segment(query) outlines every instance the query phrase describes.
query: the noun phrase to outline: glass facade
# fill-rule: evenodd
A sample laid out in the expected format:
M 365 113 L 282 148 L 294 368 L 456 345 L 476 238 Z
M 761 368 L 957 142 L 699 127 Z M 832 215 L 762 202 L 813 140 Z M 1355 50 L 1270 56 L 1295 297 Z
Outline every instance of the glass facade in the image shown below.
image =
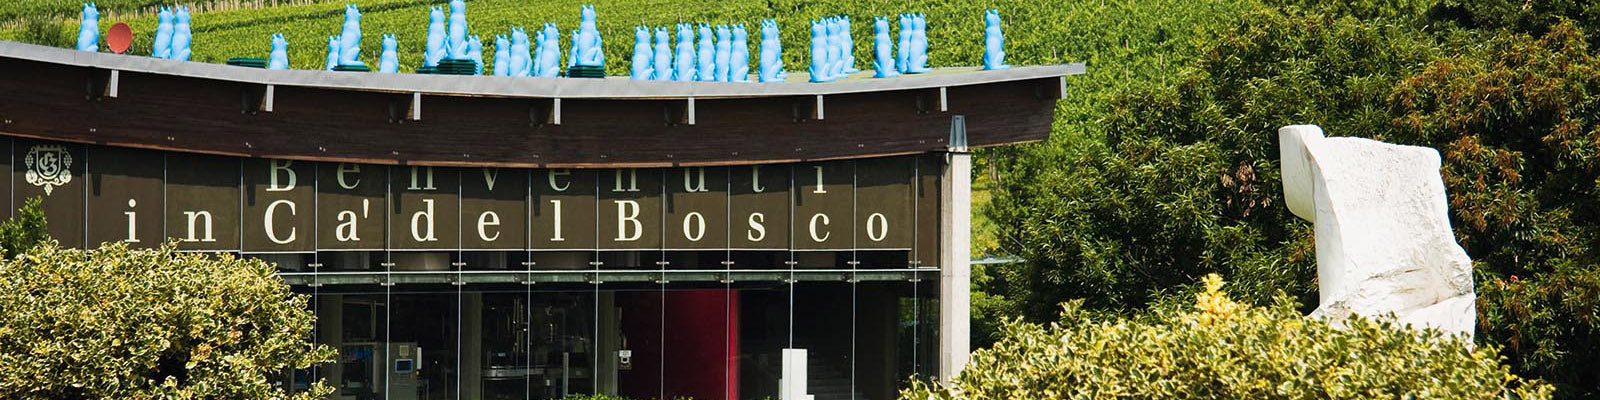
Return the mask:
M 596 393 L 635 399 L 776 399 L 782 372 L 781 351 L 789 347 L 807 350 L 807 390 L 818 399 L 891 399 L 914 378 L 936 376 L 937 271 L 879 264 L 906 262 L 907 255 L 866 255 L 848 251 L 782 252 L 758 255 L 782 263 L 761 273 L 701 274 L 715 268 L 734 271 L 724 262 L 742 255 L 731 252 L 661 252 L 606 252 L 490 255 L 477 254 L 359 252 L 351 254 L 318 253 L 302 270 L 313 277 L 292 287 L 314 299 L 309 303 L 319 318 L 312 341 L 338 350 L 337 362 L 283 374 L 284 386 L 303 391 L 314 378 L 326 379 L 337 399 L 552 399 Z M 601 269 L 590 260 L 647 259 L 657 268 Z M 497 283 L 473 276 L 480 269 L 494 270 L 496 277 L 520 270 L 521 279 Z M 516 263 L 494 268 L 472 268 L 471 257 Z M 569 265 L 563 270 L 526 259 Z M 354 283 L 353 275 L 370 278 L 372 283 Z

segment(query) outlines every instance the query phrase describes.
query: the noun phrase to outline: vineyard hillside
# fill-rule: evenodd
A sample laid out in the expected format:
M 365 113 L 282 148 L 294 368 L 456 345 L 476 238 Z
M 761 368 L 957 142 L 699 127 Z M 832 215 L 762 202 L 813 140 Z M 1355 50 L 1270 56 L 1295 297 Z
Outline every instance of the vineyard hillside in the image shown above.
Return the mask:
M 679 23 L 744 24 L 752 31 L 751 54 L 759 54 L 759 21 L 772 17 L 780 23 L 786 70 L 804 70 L 807 65 L 809 20 L 831 15 L 851 15 L 857 68 L 871 69 L 872 17 L 924 12 L 928 18 L 931 63 L 935 66 L 981 65 L 983 42 L 983 13 L 986 8 L 998 8 L 1004 15 L 1009 63 L 1022 65 L 1096 61 L 1102 51 L 1152 45 L 1176 35 L 1176 31 L 1200 21 L 1238 13 L 1240 0 L 1188 2 L 1169 0 L 1133 2 L 1027 0 L 1004 2 L 942 1 L 768 1 L 734 0 L 715 3 L 651 0 L 616 1 L 612 0 L 531 2 L 519 0 L 469 0 L 468 6 L 469 32 L 484 39 L 486 55 L 493 55 L 494 34 L 508 34 L 512 27 L 536 28 L 545 23 L 556 23 L 563 33 L 563 49 L 570 45 L 568 35 L 577 25 L 579 5 L 592 3 L 597 10 L 610 75 L 627 75 L 635 25 L 658 27 Z M 354 3 L 362 10 L 362 60 L 376 65 L 382 33 L 398 36 L 400 71 L 408 72 L 420 67 L 430 7 L 448 7 L 443 0 L 284 1 L 280 2 L 246 2 L 218 0 L 193 4 L 193 61 L 220 63 L 232 57 L 266 57 L 272 34 L 281 33 L 288 39 L 291 67 L 297 69 L 323 69 L 327 37 L 340 34 L 344 4 Z M 69 47 L 77 35 L 78 4 L 52 0 L 21 0 L 0 8 L 0 39 Z M 150 0 L 112 0 L 99 2 L 102 32 L 115 22 L 128 22 L 135 35 L 132 54 L 149 54 L 156 24 L 155 12 L 160 3 Z

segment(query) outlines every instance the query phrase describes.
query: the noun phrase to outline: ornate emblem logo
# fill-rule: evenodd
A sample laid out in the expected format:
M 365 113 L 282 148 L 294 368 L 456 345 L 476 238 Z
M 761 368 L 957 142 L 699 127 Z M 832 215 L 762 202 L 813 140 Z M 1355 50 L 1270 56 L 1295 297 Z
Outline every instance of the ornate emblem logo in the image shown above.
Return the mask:
M 25 178 L 28 183 L 37 186 L 42 186 L 46 196 L 50 195 L 54 187 L 64 185 L 72 180 L 71 169 L 72 158 L 67 149 L 59 145 L 36 145 L 31 147 L 24 159 L 27 170 Z

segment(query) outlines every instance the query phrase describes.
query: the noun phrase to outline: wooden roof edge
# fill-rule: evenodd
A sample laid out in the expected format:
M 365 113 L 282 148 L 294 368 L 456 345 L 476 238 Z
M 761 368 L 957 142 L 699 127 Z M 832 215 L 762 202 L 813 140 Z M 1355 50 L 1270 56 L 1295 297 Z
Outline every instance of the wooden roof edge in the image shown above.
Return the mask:
M 616 77 L 601 79 L 391 74 L 308 70 L 267 70 L 208 63 L 174 61 L 141 56 L 86 52 L 64 48 L 0 41 L 0 57 L 82 67 L 254 84 L 372 92 L 415 93 L 437 96 L 643 100 L 742 98 L 831 95 L 944 88 L 1062 77 L 1087 73 L 1083 63 L 1040 66 L 1015 66 L 1005 70 L 983 71 L 976 67 L 939 68 L 930 73 L 883 79 L 870 79 L 870 70 L 841 81 L 825 83 L 808 83 L 804 72 L 792 72 L 785 83 L 676 82 L 666 81 L 637 81 Z

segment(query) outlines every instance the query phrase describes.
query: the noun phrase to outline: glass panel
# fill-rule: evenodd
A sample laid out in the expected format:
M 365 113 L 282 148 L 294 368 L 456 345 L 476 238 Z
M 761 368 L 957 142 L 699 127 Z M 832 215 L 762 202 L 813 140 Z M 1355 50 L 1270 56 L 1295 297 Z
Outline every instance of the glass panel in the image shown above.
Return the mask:
M 463 398 L 479 398 L 470 394 L 481 393 L 481 399 L 492 400 L 525 399 L 530 389 L 529 375 L 530 328 L 531 311 L 528 305 L 531 299 L 525 290 L 468 293 L 463 308 L 463 354 L 477 354 L 475 359 L 463 356 Z M 477 332 L 470 331 L 475 322 Z
M 387 363 L 384 367 L 390 377 L 388 399 L 425 400 L 456 398 L 461 351 L 459 336 L 462 324 L 460 310 L 465 296 L 455 286 L 397 285 L 392 298 L 392 317 Z
M 573 395 L 594 393 L 595 383 L 593 379 L 595 316 L 597 295 L 592 288 L 570 291 L 535 291 L 531 293 L 530 322 L 531 328 L 529 349 L 530 377 L 529 386 L 532 399 L 557 399 Z
M 666 358 L 663 326 L 663 319 L 666 315 L 669 298 L 663 284 L 648 284 L 637 289 L 613 291 L 615 303 L 608 316 L 615 319 L 616 323 L 605 327 L 608 334 L 601 337 L 606 356 L 614 360 L 616 383 L 616 394 L 631 399 L 659 399 L 664 390 L 663 374 Z
M 910 304 L 901 300 L 909 296 L 914 284 L 904 281 L 860 282 L 857 286 L 855 345 L 857 349 L 855 363 L 855 380 L 858 393 L 869 399 L 894 399 L 899 389 L 901 352 L 911 353 L 911 345 L 900 346 L 901 337 L 910 338 L 909 326 L 902 326 L 901 306 Z
M 384 397 L 383 354 L 383 345 L 387 340 L 388 317 L 386 296 L 379 287 L 376 293 L 371 292 L 375 288 L 365 288 L 365 292 L 342 293 L 323 291 L 318 294 L 315 307 L 317 314 L 316 342 L 335 348 L 338 353 L 335 362 L 317 369 L 318 376 L 326 380 L 327 384 L 335 389 L 334 397 L 344 399 L 380 399 Z
M 381 251 L 324 251 L 316 253 L 316 261 L 322 264 L 320 272 L 340 271 L 363 272 L 383 272 L 386 268 L 381 264 L 385 262 L 385 254 Z
M 780 283 L 760 283 L 736 287 L 737 307 L 735 311 L 736 336 L 738 341 L 737 369 L 734 376 L 738 382 L 739 398 L 748 399 L 779 398 L 778 386 L 782 371 L 782 349 L 788 347 L 790 330 L 789 298 L 791 285 Z
M 855 367 L 854 348 L 855 310 L 853 285 L 847 282 L 829 281 L 802 281 L 795 284 L 793 299 L 792 347 L 806 350 L 807 392 L 820 400 L 846 399 L 857 398 L 853 371 Z
M 665 363 L 662 368 L 663 399 L 688 398 L 712 400 L 741 399 L 737 382 L 737 354 L 740 343 L 736 328 L 739 304 L 736 294 L 720 282 L 671 282 L 665 295 L 666 305 L 663 326 Z

